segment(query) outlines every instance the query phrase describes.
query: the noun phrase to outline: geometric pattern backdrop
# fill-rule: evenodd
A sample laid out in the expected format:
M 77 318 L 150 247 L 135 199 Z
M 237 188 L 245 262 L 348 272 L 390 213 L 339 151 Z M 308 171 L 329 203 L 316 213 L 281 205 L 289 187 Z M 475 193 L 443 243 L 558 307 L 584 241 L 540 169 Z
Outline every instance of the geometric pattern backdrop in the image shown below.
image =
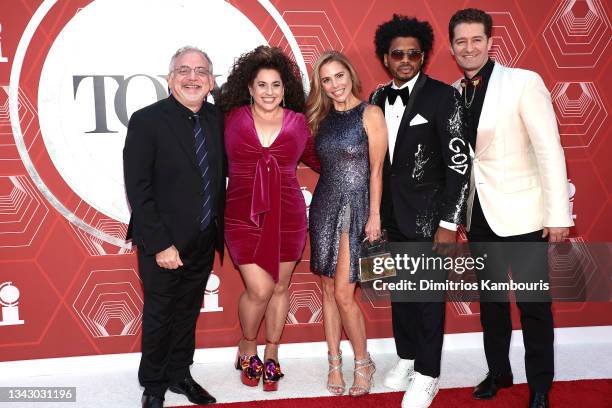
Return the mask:
M 65 131 L 71 122 L 46 133 L 43 110 L 54 104 L 62 106 L 62 96 L 45 97 L 46 68 L 65 28 L 74 23 L 100 2 L 88 0 L 4 0 L 0 20 L 0 301 L 0 361 L 139 351 L 143 300 L 134 251 L 120 242 L 126 231 L 125 220 L 105 212 L 72 188 L 65 169 L 58 164 L 51 138 Z M 422 0 L 405 1 L 301 0 L 202 2 L 183 0 L 176 2 L 187 11 L 207 3 L 232 13 L 256 28 L 263 41 L 284 48 L 310 73 L 312 63 L 327 49 L 341 50 L 353 61 L 363 81 L 364 99 L 377 86 L 390 80 L 374 55 L 373 36 L 376 26 L 398 12 L 430 21 L 437 36 L 426 73 L 449 84 L 461 75 L 448 52 L 447 22 L 456 9 L 475 6 L 491 13 L 494 19 L 494 45 L 490 56 L 503 64 L 535 70 L 542 76 L 552 96 L 567 162 L 571 204 L 576 226 L 571 231 L 572 240 L 583 242 L 612 241 L 612 139 L 609 126 L 611 41 L 610 6 L 606 0 L 558 0 L 552 1 L 498 0 L 494 1 Z M 236 302 L 244 286 L 228 256 L 222 266 L 217 258 L 206 292 L 197 331 L 197 347 L 234 346 L 240 335 Z M 155 71 L 87 72 L 81 74 L 106 75 L 101 87 L 115 86 L 102 103 L 117 114 L 106 123 L 109 143 L 122 147 L 126 119 L 133 111 L 165 95 L 164 66 Z M 309 272 L 309 244 L 289 286 L 292 301 L 282 342 L 323 341 L 320 280 Z M 556 327 L 612 325 L 612 306 L 608 303 L 555 303 Z M 165 62 L 173 52 L 157 50 L 145 35 L 133 40 L 142 45 L 124 54 L 119 41 L 98 55 L 101 60 L 129 64 L 155 57 Z M 364 294 L 360 301 L 366 319 L 369 338 L 391 337 L 389 303 L 384 299 L 371 299 Z M 480 331 L 478 303 L 448 303 L 446 333 Z M 83 48 L 68 49 L 73 62 L 90 50 L 87 44 L 115 31 L 133 37 L 139 35 L 118 23 L 93 36 L 83 25 Z M 156 89 L 144 104 L 125 96 L 129 81 L 138 76 L 152 80 Z M 225 34 L 194 39 L 193 43 L 207 50 L 223 47 L 229 32 L 241 41 L 243 27 L 228 23 Z M 164 32 L 166 37 L 181 36 L 181 21 L 157 21 L 143 10 L 143 22 Z M 318 177 L 310 169 L 300 166 L 298 173 L 307 205 Z M 112 166 L 114 158 L 102 143 L 92 150 L 91 162 Z M 224 14 L 202 15 L 202 26 L 214 21 L 223 25 Z M 83 96 L 77 82 L 70 84 L 72 103 Z M 106 1 L 122 17 L 124 2 Z M 163 8 L 165 2 L 149 1 L 148 8 Z M 101 117 L 96 109 L 96 132 L 101 133 Z M 89 123 L 80 135 L 95 134 Z M 92 179 L 92 191 L 105 188 Z M 224 62 L 226 69 L 214 70 L 224 76 L 230 63 Z M 79 140 L 68 139 L 66 146 L 78 145 Z M 67 60 L 63 69 L 79 66 Z M 82 115 L 76 114 L 71 121 L 79 121 Z M 213 61 L 223 60 L 212 52 Z M 125 113 L 121 110 L 121 89 Z

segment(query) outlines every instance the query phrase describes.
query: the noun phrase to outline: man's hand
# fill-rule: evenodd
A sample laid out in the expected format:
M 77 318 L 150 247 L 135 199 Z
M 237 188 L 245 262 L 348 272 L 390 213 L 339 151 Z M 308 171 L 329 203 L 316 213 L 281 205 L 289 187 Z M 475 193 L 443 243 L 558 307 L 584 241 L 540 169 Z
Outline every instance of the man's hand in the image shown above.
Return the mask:
M 184 266 L 180 258 L 179 253 L 175 246 L 173 244 L 172 246 L 162 251 L 157 253 L 155 256 L 156 261 L 159 266 L 166 269 L 176 269 L 180 266 Z
M 543 233 L 542 237 L 544 238 L 548 237 L 548 242 L 561 242 L 569 236 L 569 227 L 543 227 Z
M 457 243 L 457 231 L 450 230 L 439 226 L 434 236 L 434 244 L 432 248 L 435 252 L 441 255 L 451 256 L 454 252 L 454 245 L 449 245 Z

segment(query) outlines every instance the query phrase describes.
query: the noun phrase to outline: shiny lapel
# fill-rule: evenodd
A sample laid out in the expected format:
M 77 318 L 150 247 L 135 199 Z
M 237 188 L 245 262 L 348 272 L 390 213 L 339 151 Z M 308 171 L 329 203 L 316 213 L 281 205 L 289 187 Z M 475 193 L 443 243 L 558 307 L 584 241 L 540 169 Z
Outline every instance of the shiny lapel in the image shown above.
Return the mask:
M 400 124 L 397 135 L 396 143 L 395 143 L 393 156 L 398 158 L 397 154 L 399 150 L 399 146 L 403 143 L 406 138 L 405 135 L 409 122 L 409 118 L 413 116 L 412 111 L 414 107 L 415 102 L 417 99 L 421 90 L 424 86 L 428 77 L 422 72 L 420 72 L 419 77 L 416 82 L 410 94 L 409 100 L 407 105 L 405 108 Z
M 378 89 L 374 92 L 372 100 L 369 102 L 378 106 L 385 112 L 386 101 L 386 97 L 388 92 L 388 89 L 392 86 L 388 84 Z
M 392 84 L 390 83 L 381 88 L 376 90 L 374 94 L 376 96 L 370 102 L 378 106 L 382 109 L 384 115 L 386 116 L 386 98 L 388 91 Z M 387 149 L 385 157 L 384 166 L 391 166 L 389 150 Z
M 503 105 L 501 100 L 503 83 L 503 72 L 505 68 L 498 63 L 495 63 L 488 85 L 479 120 L 479 124 L 477 132 L 475 151 L 475 157 L 481 155 L 490 145 L 495 135 L 495 130 L 498 116 Z

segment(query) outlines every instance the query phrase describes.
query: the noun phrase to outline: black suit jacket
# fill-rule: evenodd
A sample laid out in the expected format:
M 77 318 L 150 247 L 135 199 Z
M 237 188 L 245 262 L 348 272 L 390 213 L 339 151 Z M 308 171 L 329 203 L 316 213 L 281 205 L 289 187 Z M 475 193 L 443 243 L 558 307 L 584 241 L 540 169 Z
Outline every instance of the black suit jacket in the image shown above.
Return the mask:
M 458 92 L 450 86 L 427 76 L 421 72 L 414 86 L 401 120 L 395 145 L 392 164 L 387 153 L 383 170 L 383 191 L 381 209 L 383 225 L 396 225 L 404 235 L 410 238 L 432 238 L 441 220 L 456 224 L 462 223 L 469 189 L 470 159 L 464 115 L 464 109 Z M 390 84 L 379 88 L 371 95 L 370 102 L 379 106 L 385 111 L 385 104 Z M 418 120 L 426 123 L 417 124 Z
M 200 170 L 196 162 L 193 127 L 186 118 L 186 113 L 174 98 L 171 96 L 135 112 L 130 119 L 124 149 L 124 176 L 127 195 L 132 211 L 127 238 L 132 238 L 134 243 L 148 255 L 153 255 L 173 245 L 181 252 L 198 237 L 203 195 Z M 216 106 L 205 102 L 201 111 L 201 124 L 205 137 L 212 182 L 215 217 L 213 221 L 217 227 L 217 249 L 223 257 L 223 219 L 225 196 L 225 159 L 223 139 L 223 114 Z

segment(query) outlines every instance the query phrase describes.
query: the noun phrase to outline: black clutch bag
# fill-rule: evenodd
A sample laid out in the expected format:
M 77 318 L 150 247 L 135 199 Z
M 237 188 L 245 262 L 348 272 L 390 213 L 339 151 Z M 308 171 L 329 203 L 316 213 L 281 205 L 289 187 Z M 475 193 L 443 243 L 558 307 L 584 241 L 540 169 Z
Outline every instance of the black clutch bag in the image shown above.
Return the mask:
M 366 238 L 361 242 L 359 269 L 359 282 L 365 282 L 390 277 L 397 275 L 394 260 L 388 248 L 387 232 L 382 229 L 381 236 L 378 240 L 371 242 Z

